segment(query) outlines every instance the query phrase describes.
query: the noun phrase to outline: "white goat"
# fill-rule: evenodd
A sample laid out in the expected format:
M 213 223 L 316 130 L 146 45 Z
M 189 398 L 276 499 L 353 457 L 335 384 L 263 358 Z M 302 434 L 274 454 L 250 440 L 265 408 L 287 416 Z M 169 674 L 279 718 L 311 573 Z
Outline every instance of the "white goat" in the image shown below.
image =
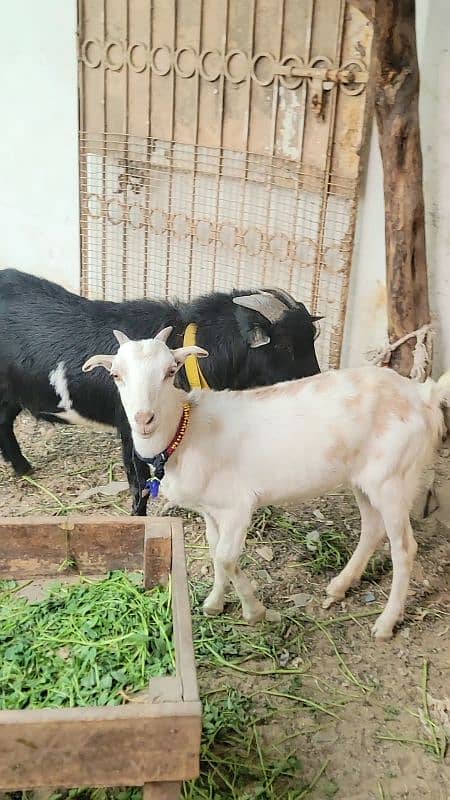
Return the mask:
M 206 615 L 222 613 L 226 588 L 230 579 L 240 599 L 245 620 L 252 624 L 263 618 L 266 610 L 255 596 L 252 585 L 238 565 L 252 514 L 259 506 L 313 498 L 344 484 L 352 486 L 361 514 L 361 534 L 357 548 L 344 570 L 327 585 L 325 607 L 343 598 L 349 588 L 360 580 L 368 561 L 387 533 L 393 566 L 392 587 L 386 607 L 373 626 L 373 635 L 380 640 L 390 639 L 395 624 L 402 619 L 412 566 L 417 547 L 410 524 L 409 514 L 423 467 L 429 462 L 445 428 L 444 412 L 450 404 L 450 371 L 437 382 L 414 383 L 391 370 L 374 367 L 333 371 L 309 378 L 246 391 L 197 391 L 188 394 L 174 387 L 172 378 L 190 354 L 207 357 L 207 352 L 196 346 L 170 350 L 165 343 L 172 329 L 166 328 L 153 339 L 132 342 L 121 332 L 114 332 L 120 346 L 116 355 L 95 355 L 82 366 L 85 372 L 102 365 L 115 379 L 131 428 L 136 452 L 147 460 L 162 452 L 175 437 L 187 403 L 190 414 L 186 432 L 165 466 L 161 490 L 170 503 L 197 511 L 205 518 L 208 541 L 214 564 L 214 587 L 203 605 Z

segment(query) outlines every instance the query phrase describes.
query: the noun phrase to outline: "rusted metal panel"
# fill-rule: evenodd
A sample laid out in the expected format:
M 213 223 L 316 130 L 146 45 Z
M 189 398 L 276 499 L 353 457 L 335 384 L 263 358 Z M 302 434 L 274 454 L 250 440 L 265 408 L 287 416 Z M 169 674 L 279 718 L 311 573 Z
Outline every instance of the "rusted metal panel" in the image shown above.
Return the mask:
M 91 297 L 114 298 L 148 296 L 187 298 L 207 290 L 276 283 L 327 317 L 317 346 L 323 367 L 339 363 L 353 241 L 360 154 L 363 137 L 373 24 L 358 10 L 343 0 L 154 0 L 79 0 L 80 74 L 80 165 L 83 292 Z

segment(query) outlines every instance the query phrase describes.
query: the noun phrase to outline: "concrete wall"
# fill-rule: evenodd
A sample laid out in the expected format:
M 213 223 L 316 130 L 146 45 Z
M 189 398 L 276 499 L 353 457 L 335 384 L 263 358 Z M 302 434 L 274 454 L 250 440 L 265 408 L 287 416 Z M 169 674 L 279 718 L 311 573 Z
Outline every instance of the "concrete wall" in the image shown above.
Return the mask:
M 424 164 L 424 185 L 428 260 L 430 279 L 430 299 L 437 333 L 434 367 L 436 373 L 450 367 L 450 113 L 450 3 L 446 0 L 416 0 L 418 53 L 421 72 L 421 97 L 420 106 L 422 145 Z M 347 321 L 344 351 L 344 364 L 363 364 L 363 355 L 367 349 L 381 345 L 385 341 L 386 318 L 384 266 L 385 262 L 382 170 L 376 133 L 372 131 L 368 168 L 364 183 L 359 211 L 356 242 L 354 254 L 349 315 Z
M 2 114 L 0 141 L 0 267 L 12 266 L 59 281 L 75 291 L 79 289 L 80 264 L 79 253 L 78 186 L 78 122 L 76 33 L 76 0 L 15 0 L 2 8 L 0 31 L 0 99 Z

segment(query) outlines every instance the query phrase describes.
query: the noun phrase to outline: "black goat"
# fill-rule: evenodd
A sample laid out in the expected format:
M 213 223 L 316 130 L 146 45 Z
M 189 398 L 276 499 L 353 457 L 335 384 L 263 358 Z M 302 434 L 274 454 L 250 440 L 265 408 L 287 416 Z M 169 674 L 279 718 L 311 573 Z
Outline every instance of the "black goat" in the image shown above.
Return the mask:
M 112 332 L 116 327 L 135 339 L 150 338 L 164 327 L 173 326 L 170 347 L 181 347 L 185 329 L 190 322 L 197 325 L 197 343 L 211 354 L 201 367 L 208 384 L 213 389 L 244 389 L 312 375 L 320 371 L 314 350 L 315 320 L 302 303 L 298 303 L 288 294 L 278 289 L 239 291 L 207 295 L 188 303 L 170 303 L 147 300 L 121 302 L 91 301 L 73 294 L 56 284 L 13 269 L 0 270 L 0 451 L 19 476 L 32 469 L 21 451 L 13 430 L 13 423 L 20 411 L 26 409 L 36 418 L 52 422 L 95 424 L 116 428 L 121 437 L 124 463 L 133 499 L 133 513 L 145 514 L 145 503 L 140 502 L 141 488 L 148 476 L 148 466 L 134 458 L 130 430 L 117 391 L 111 387 L 109 377 L 99 371 L 85 375 L 81 372 L 82 365 L 93 352 L 116 352 L 117 344 Z M 185 390 L 189 388 L 184 370 L 179 375 L 178 382 Z

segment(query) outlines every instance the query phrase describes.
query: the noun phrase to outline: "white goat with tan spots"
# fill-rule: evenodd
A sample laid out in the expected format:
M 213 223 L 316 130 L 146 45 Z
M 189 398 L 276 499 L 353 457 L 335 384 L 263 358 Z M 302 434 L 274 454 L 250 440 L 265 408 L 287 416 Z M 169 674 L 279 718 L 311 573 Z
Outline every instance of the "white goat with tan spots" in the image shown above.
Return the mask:
M 309 378 L 246 391 L 195 391 L 188 394 L 174 387 L 173 377 L 189 355 L 208 356 L 199 346 L 171 350 L 165 345 L 171 329 L 165 329 L 153 339 L 134 341 L 115 331 L 120 346 L 116 355 L 95 355 L 82 367 L 85 371 L 101 366 L 108 370 L 116 382 L 132 431 L 136 453 L 148 460 L 166 449 L 176 436 L 186 403 L 190 408 L 187 430 L 166 464 L 160 490 L 172 504 L 194 510 L 205 518 L 207 536 L 214 565 L 214 585 L 203 607 L 207 615 L 222 613 L 227 585 L 231 581 L 240 599 L 245 620 L 253 624 L 265 616 L 265 608 L 256 597 L 250 581 L 238 565 L 253 512 L 260 506 L 312 499 L 345 484 L 353 489 L 361 514 L 361 534 L 357 548 L 344 570 L 328 584 L 326 606 L 343 598 L 350 586 L 358 583 L 372 554 L 388 534 L 394 575 L 387 605 L 372 629 L 376 639 L 389 640 L 395 626 L 403 617 L 411 570 L 417 547 L 410 524 L 409 514 L 424 466 L 429 463 L 446 428 L 445 414 L 450 404 L 450 371 L 437 382 L 414 383 L 391 370 L 374 367 L 333 371 Z

